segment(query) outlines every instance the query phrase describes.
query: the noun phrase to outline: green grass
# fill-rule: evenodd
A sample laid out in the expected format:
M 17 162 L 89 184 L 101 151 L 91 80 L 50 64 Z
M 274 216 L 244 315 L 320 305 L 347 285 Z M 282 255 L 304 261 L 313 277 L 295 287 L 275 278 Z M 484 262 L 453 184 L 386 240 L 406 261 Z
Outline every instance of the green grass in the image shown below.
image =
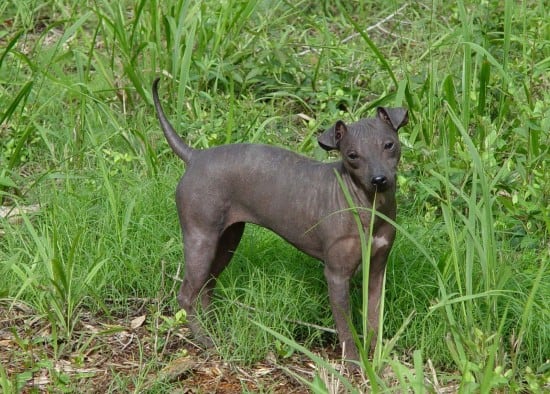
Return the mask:
M 284 347 L 274 349 L 273 338 L 250 322 L 260 321 L 286 335 L 295 338 L 308 345 L 324 343 L 323 331 L 311 329 L 308 324 L 313 324 L 330 327 L 331 325 L 326 286 L 320 263 L 313 259 L 305 257 L 289 245 L 279 245 L 283 241 L 271 233 L 253 226 L 245 233 L 238 252 L 219 284 L 218 299 L 214 302 L 213 311 L 208 316 L 209 320 L 205 323 L 213 334 L 218 348 L 225 359 L 247 364 L 262 360 L 270 350 L 284 356 L 291 350 Z M 300 265 L 288 263 L 301 261 Z
M 86 5 L 70 0 L 2 2 L 0 9 L 0 198 L 5 208 L 41 204 L 38 213 L 25 215 L 17 222 L 0 217 L 0 298 L 7 314 L 23 302 L 49 327 L 42 343 L 49 349 L 33 360 L 33 349 L 40 344 L 21 337 L 10 351 L 26 370 L 0 365 L 0 388 L 12 393 L 33 373 L 45 368 L 51 377 L 48 389 L 79 387 L 79 377 L 55 372 L 54 363 L 98 345 L 80 338 L 81 321 L 93 316 L 99 323 L 134 317 L 138 310 L 134 300 L 150 300 L 149 316 L 172 315 L 177 309 L 175 297 L 183 264 L 181 242 L 172 194 L 183 168 L 165 143 L 151 107 L 150 85 L 154 78 L 162 74 L 162 98 L 177 130 L 195 147 L 203 148 L 231 142 L 261 142 L 284 146 L 324 161 L 326 157 L 313 138 L 317 131 L 341 118 L 348 121 L 371 115 L 376 105 L 408 106 L 411 122 L 400 133 L 403 149 L 398 195 L 398 236 L 388 264 L 384 309 L 383 343 L 373 370 L 379 389 L 400 386 L 420 392 L 426 385 L 428 359 L 444 382 L 448 377 L 461 391 L 540 390 L 548 383 L 550 271 L 549 267 L 550 187 L 550 28 L 544 1 L 371 2 L 349 3 L 301 1 L 297 4 L 254 0 L 204 1 L 99 1 Z M 208 325 L 223 360 L 248 367 L 274 353 L 282 362 L 292 360 L 293 338 L 310 349 L 333 345 L 336 337 L 309 325 L 332 326 L 321 265 L 260 228 L 248 226 L 245 238 L 228 270 L 222 275 Z M 157 339 L 152 359 L 143 344 L 140 374 L 115 373 L 108 390 L 130 386 L 165 392 L 170 382 L 148 383 L 146 371 L 158 371 L 178 352 L 162 350 L 173 331 L 154 324 L 147 328 Z M 354 295 L 357 328 L 362 332 L 360 277 Z M 381 372 L 386 365 L 394 372 L 397 382 Z M 260 325 L 285 336 L 276 339 Z M 0 327 L 10 331 L 16 324 Z

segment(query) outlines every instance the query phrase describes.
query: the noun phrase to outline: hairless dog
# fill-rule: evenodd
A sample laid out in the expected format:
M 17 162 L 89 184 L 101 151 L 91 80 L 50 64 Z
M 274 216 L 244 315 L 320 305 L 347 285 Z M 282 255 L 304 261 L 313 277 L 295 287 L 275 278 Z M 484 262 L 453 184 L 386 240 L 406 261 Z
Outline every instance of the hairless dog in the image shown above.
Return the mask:
M 359 211 L 359 216 L 365 232 L 369 234 L 372 207 L 392 220 L 396 218 L 396 171 L 400 158 L 400 145 L 397 131 L 408 122 L 407 109 L 378 107 L 376 117 L 346 124 L 341 120 L 318 136 L 318 142 L 323 149 L 340 151 L 341 161 L 322 163 L 281 148 L 257 144 L 230 144 L 203 150 L 193 149 L 177 134 L 163 112 L 158 95 L 158 78 L 153 82 L 153 98 L 160 125 L 171 148 L 186 164 L 186 170 L 176 189 L 176 202 L 184 243 L 185 273 L 177 298 L 180 306 L 187 311 L 189 325 L 196 338 L 207 345 L 210 341 L 197 322 L 197 309 L 199 301 L 204 309 L 209 305 L 216 280 L 230 261 L 240 241 L 246 223 L 253 223 L 272 230 L 300 250 L 324 262 L 324 274 L 328 284 L 330 304 L 341 345 L 348 359 L 358 360 L 359 356 L 350 327 L 350 280 L 361 264 L 361 244 L 357 224 L 338 179 L 338 173 Z M 379 321 L 379 304 L 387 258 L 395 238 L 395 227 L 376 215 L 372 234 L 369 279 L 368 317 L 369 329 L 377 332 Z

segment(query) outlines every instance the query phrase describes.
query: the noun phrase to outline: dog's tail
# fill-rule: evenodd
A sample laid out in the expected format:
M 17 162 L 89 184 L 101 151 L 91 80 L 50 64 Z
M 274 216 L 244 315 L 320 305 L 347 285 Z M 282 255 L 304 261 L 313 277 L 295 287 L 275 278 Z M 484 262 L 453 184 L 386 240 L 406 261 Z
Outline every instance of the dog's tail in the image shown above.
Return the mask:
M 159 100 L 158 93 L 158 85 L 160 78 L 157 78 L 153 83 L 152 89 L 154 105 L 155 105 L 157 116 L 166 139 L 174 152 L 185 162 L 189 162 L 193 153 L 193 149 L 185 143 L 183 139 L 176 133 L 173 127 L 166 117 Z

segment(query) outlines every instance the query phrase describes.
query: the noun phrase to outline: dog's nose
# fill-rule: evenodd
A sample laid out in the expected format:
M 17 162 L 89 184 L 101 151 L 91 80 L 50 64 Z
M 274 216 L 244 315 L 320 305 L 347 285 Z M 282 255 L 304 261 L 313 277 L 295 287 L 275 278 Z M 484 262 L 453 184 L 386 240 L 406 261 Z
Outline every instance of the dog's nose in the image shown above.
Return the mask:
M 375 186 L 382 186 L 386 184 L 387 182 L 387 178 L 384 176 L 376 176 L 371 179 L 371 183 Z

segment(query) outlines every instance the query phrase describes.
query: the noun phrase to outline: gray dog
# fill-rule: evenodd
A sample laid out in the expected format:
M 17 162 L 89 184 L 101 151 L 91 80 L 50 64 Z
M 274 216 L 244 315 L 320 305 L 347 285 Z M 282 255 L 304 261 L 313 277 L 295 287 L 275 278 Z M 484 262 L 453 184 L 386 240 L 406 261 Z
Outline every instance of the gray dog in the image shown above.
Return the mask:
M 176 133 L 164 114 L 158 96 L 158 78 L 153 85 L 153 97 L 160 125 L 171 148 L 188 166 L 176 189 L 176 203 L 184 241 L 185 275 L 177 298 L 181 307 L 187 311 L 190 327 L 197 339 L 208 342 L 196 319 L 196 310 L 199 297 L 204 309 L 209 305 L 216 280 L 231 259 L 239 243 L 246 223 L 252 223 L 271 229 L 300 250 L 325 262 L 324 272 L 328 285 L 330 303 L 340 342 L 347 358 L 357 360 L 358 354 L 349 324 L 350 318 L 349 288 L 351 279 L 361 263 L 361 246 L 357 225 L 337 178 L 337 172 L 351 195 L 356 206 L 368 209 L 360 209 L 360 218 L 367 235 L 371 216 L 370 210 L 376 197 L 375 209 L 395 221 L 396 211 L 396 170 L 400 157 L 400 146 L 397 131 L 408 122 L 407 110 L 402 108 L 377 108 L 377 116 L 347 125 L 340 121 L 318 136 L 318 142 L 326 151 L 339 150 L 342 161 L 330 163 L 322 163 L 277 147 L 254 144 L 232 144 L 204 150 L 196 150 L 188 146 Z M 376 333 L 379 323 L 379 303 L 386 262 L 395 237 L 395 228 L 384 220 L 376 216 L 374 223 L 370 269 L 368 317 L 369 328 Z

